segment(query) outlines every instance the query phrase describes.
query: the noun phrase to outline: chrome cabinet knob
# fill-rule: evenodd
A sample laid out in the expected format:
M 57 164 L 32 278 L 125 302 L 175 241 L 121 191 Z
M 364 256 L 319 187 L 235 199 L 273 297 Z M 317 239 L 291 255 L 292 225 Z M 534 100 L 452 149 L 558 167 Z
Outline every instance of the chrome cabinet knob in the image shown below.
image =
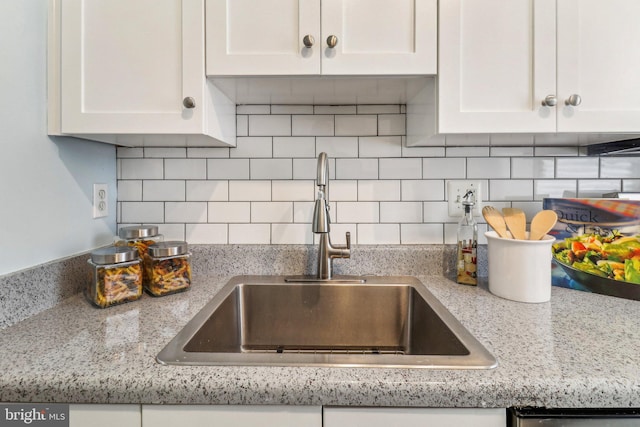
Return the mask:
M 576 106 L 580 105 L 581 101 L 581 97 L 577 94 L 571 94 L 568 99 L 565 100 L 565 105 L 570 106 Z
M 192 109 L 195 108 L 196 105 L 195 100 L 193 97 L 185 97 L 183 100 L 183 106 L 188 109 Z
M 327 39 L 326 41 L 329 48 L 333 48 L 338 44 L 338 40 L 337 36 L 333 35 L 330 35 Z
M 556 105 L 557 103 L 557 97 L 554 95 L 549 95 L 545 97 L 545 98 L 542 102 L 542 104 L 543 106 L 552 107 Z
M 315 41 L 313 36 L 311 35 L 305 35 L 303 39 L 303 43 L 306 48 L 310 48 L 314 45 Z

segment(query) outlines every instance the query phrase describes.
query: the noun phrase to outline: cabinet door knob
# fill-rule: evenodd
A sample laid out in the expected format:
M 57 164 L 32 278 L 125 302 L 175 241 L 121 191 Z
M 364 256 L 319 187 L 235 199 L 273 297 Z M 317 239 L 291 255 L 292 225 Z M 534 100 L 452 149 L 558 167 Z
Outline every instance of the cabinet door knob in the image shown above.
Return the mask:
M 183 100 L 183 106 L 188 109 L 192 109 L 195 108 L 196 105 L 195 100 L 193 97 L 185 97 Z
M 315 41 L 313 36 L 311 35 L 305 35 L 303 39 L 303 43 L 306 48 L 310 48 L 314 45 Z
M 571 94 L 568 99 L 565 100 L 565 105 L 572 106 L 576 106 L 580 105 L 581 101 L 581 97 L 577 94 Z
M 545 98 L 542 102 L 542 104 L 543 106 L 552 107 L 556 105 L 557 103 L 557 97 L 554 95 L 549 95 L 545 97 Z
M 337 36 L 333 35 L 330 35 L 327 39 L 327 44 L 329 48 L 333 48 L 337 45 L 338 41 L 338 40 Z

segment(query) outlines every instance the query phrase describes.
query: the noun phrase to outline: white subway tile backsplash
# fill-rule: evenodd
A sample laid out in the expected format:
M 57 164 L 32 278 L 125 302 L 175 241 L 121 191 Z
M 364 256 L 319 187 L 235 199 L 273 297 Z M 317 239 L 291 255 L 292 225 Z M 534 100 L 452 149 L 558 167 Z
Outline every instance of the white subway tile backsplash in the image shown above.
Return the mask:
M 143 183 L 143 201 L 185 201 L 186 197 L 185 185 L 185 181 L 179 180 L 145 180 Z
M 169 158 L 164 160 L 165 164 L 164 165 L 165 170 L 164 179 L 207 179 L 207 159 L 177 159 Z
M 401 197 L 400 188 L 400 180 L 360 180 L 357 184 L 357 201 L 399 201 Z
M 534 200 L 541 200 L 544 198 L 548 198 L 577 197 L 577 180 L 559 180 L 555 179 L 553 180 L 535 180 L 534 185 Z
M 230 158 L 230 148 L 226 147 L 210 147 L 212 148 L 204 147 L 187 147 L 187 158 Z
M 236 135 L 237 137 L 241 137 L 248 136 L 249 134 L 249 116 L 245 115 L 237 115 L 236 118 Z
M 228 200 L 229 194 L 228 186 L 229 187 L 228 181 L 214 180 L 199 180 L 195 181 L 186 181 L 186 201 L 224 201 Z
M 272 201 L 313 201 L 315 196 L 314 192 L 315 190 L 315 182 L 308 180 L 291 180 L 281 181 L 277 180 L 272 182 Z
M 335 115 L 335 135 L 340 136 L 359 136 L 378 135 L 377 128 L 378 127 L 376 115 Z
M 165 147 L 148 147 L 144 149 L 144 158 L 186 158 L 186 148 L 180 147 L 181 148 Z
M 391 157 L 402 157 L 402 140 L 400 136 L 364 136 L 359 138 L 359 157 L 369 158 L 370 157 L 376 158 Z
M 555 159 L 546 157 L 528 157 L 524 158 L 520 157 L 515 157 L 511 159 L 511 177 L 515 179 L 524 178 L 553 178 L 555 173 Z
M 164 223 L 165 219 L 164 212 L 164 202 L 121 202 L 121 215 L 120 222 L 123 223 Z
M 249 118 L 249 136 L 287 136 L 291 135 L 291 115 L 251 115 Z
M 502 178 L 509 178 L 511 173 L 510 162 L 509 158 L 496 157 L 498 158 L 471 158 L 467 159 L 467 179 L 489 178 L 493 178 L 497 179 Z
M 533 180 L 490 180 L 489 185 L 489 200 L 493 201 L 516 200 L 533 200 Z
M 271 225 L 271 244 L 313 244 L 313 234 L 311 230 L 311 227 L 306 224 L 280 224 L 276 223 Z
M 375 202 L 338 202 L 337 205 L 335 217 L 335 221 L 341 223 L 379 223 L 379 203 Z
M 267 244 L 271 243 L 271 224 L 229 224 L 228 228 L 229 238 L 229 244 Z
M 358 231 L 357 238 L 357 243 L 365 245 L 398 244 L 400 244 L 400 224 L 363 224 L 361 223 L 356 226 Z
M 208 223 L 247 223 L 251 221 L 251 202 L 210 202 L 208 205 Z
M 334 115 L 292 115 L 292 131 L 291 135 L 296 136 L 330 136 L 334 135 Z
M 418 158 L 381 158 L 379 161 L 379 179 L 422 179 L 422 161 Z
M 153 159 L 131 158 L 124 158 L 120 160 L 120 179 L 126 180 L 131 179 L 164 179 L 164 163 L 163 159 Z
M 271 201 L 271 181 L 229 181 L 229 201 Z
M 597 178 L 599 173 L 599 158 L 558 158 L 556 161 L 556 178 Z
M 617 156 L 608 158 L 604 156 L 600 161 L 601 170 L 600 173 L 600 178 L 640 178 L 640 157 L 619 157 Z
M 316 150 L 316 142 L 314 137 L 273 137 L 273 157 L 277 158 L 281 157 L 292 158 L 310 158 L 315 156 Z
M 378 135 L 406 135 L 406 125 L 405 114 L 382 114 L 378 116 Z
M 237 143 L 236 147 L 230 149 L 230 158 L 271 158 L 273 153 L 272 137 L 268 136 L 266 137 L 239 137 L 236 139 Z
M 250 159 L 250 179 L 271 180 L 292 179 L 293 175 L 293 164 L 292 159 Z
M 117 148 L 117 190 L 116 217 L 119 224 L 157 223 L 166 238 L 185 240 L 194 244 L 308 244 L 318 240 L 311 231 L 316 185 L 317 154 L 323 151 L 329 154 L 330 174 L 329 199 L 332 218 L 332 241 L 336 244 L 345 244 L 344 232 L 350 231 L 354 244 L 455 244 L 458 217 L 449 217 L 445 183 L 451 179 L 478 179 L 482 181 L 485 204 L 520 207 L 531 217 L 541 208 L 543 197 L 593 197 L 612 191 L 640 191 L 640 157 L 590 157 L 575 144 L 587 140 L 579 135 L 448 135 L 431 138 L 430 146 L 406 147 L 405 105 L 238 105 L 236 111 L 237 147 L 172 147 L 170 136 L 165 147 Z M 487 243 L 483 235 L 487 227 L 482 216 L 475 218 L 479 223 L 479 243 Z M 549 143 L 562 143 L 568 146 L 541 146 Z
M 444 191 L 445 185 L 444 180 L 405 180 L 401 182 L 401 201 L 435 201 L 444 200 Z
M 293 223 L 293 202 L 251 202 L 251 223 Z
M 358 181 L 354 180 L 334 180 L 330 182 L 329 189 L 329 200 L 334 202 L 341 201 L 359 201 L 359 192 Z
M 228 243 L 228 228 L 226 224 L 186 224 L 185 240 L 192 244 L 224 244 Z
M 367 104 L 357 105 L 357 114 L 396 114 L 401 113 L 400 105 L 387 105 Z
M 578 180 L 578 197 L 603 197 L 603 194 L 621 191 L 621 180 L 611 179 L 605 180 L 604 178 L 599 180 Z
M 444 242 L 443 224 L 401 224 L 401 244 L 443 244 Z
M 207 223 L 207 202 L 165 202 L 165 222 L 170 223 Z
M 142 201 L 142 180 L 119 180 L 117 188 L 117 201 Z
M 249 179 L 250 175 L 250 159 L 207 159 L 207 178 L 211 180 L 222 180 L 226 179 L 230 180 Z
M 422 165 L 423 174 L 423 178 L 428 179 L 466 179 L 466 158 L 422 158 L 423 166 Z
M 378 159 L 336 159 L 335 164 L 335 173 L 336 179 L 378 179 Z
M 380 223 L 421 223 L 423 219 L 423 214 L 422 209 L 424 205 L 420 202 L 380 202 Z
M 326 152 L 328 157 L 333 158 L 354 157 L 358 157 L 358 137 L 318 137 L 316 140 L 316 149 L 318 153 L 322 152 Z

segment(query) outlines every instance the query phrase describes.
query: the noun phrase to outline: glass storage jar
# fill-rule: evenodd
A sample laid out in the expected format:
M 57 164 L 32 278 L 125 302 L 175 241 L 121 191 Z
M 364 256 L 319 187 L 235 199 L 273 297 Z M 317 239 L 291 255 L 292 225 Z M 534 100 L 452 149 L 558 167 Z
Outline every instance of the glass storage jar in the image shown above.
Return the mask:
M 112 246 L 99 249 L 91 253 L 88 263 L 90 267 L 90 280 L 85 292 L 88 299 L 95 305 L 101 308 L 105 308 L 114 305 L 139 299 L 142 294 L 142 264 L 136 248 L 125 246 Z
M 191 285 L 191 274 L 190 259 L 191 255 L 188 251 L 188 246 L 187 242 L 181 241 L 169 241 L 162 242 L 149 246 L 148 252 L 148 256 L 145 260 L 145 265 L 146 275 L 148 279 L 145 283 L 145 288 L 151 295 L 158 296 L 166 295 L 187 290 Z
M 164 241 L 163 235 L 159 234 L 157 225 L 139 225 L 135 226 L 129 226 L 120 228 L 118 234 L 120 240 L 115 245 L 122 246 L 127 245 L 138 248 L 139 256 L 144 259 L 147 253 L 148 247 L 153 244 Z

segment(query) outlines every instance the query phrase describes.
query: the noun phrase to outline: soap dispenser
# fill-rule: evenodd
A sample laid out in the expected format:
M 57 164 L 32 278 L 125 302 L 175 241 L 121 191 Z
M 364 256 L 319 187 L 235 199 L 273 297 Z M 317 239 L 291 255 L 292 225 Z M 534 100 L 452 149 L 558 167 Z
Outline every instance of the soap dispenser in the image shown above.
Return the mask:
M 457 235 L 457 283 L 469 285 L 477 285 L 477 224 L 474 219 L 472 211 L 475 204 L 474 195 L 473 191 L 468 191 L 463 197 L 462 205 L 464 210 L 464 215 L 458 224 Z

